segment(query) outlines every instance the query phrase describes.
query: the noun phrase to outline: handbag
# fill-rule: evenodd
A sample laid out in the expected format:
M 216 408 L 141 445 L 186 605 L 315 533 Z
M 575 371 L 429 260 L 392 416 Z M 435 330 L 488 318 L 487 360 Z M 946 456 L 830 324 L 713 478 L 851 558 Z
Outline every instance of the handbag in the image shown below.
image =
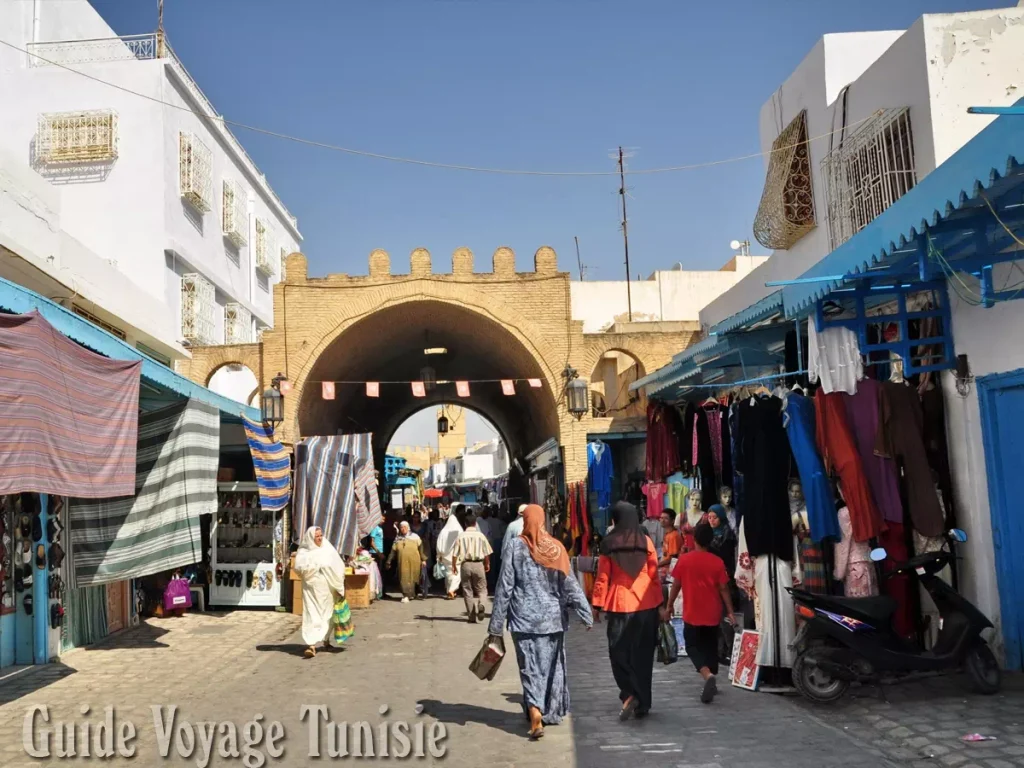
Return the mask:
M 164 591 L 163 596 L 163 603 L 164 607 L 167 611 L 189 608 L 193 605 L 188 581 L 181 578 L 173 578 L 169 582 Z
M 505 655 L 504 641 L 502 637 L 488 636 L 482 647 L 468 667 L 480 680 L 493 680 Z
M 658 632 L 658 642 L 657 657 L 660 662 L 666 665 L 675 663 L 678 659 L 678 643 L 674 629 L 670 623 L 666 622 L 660 622 Z

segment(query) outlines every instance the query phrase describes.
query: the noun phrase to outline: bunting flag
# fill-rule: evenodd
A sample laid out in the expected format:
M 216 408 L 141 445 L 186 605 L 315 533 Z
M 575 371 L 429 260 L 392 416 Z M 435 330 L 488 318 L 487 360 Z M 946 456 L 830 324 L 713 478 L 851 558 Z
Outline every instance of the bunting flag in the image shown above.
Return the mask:
M 291 382 L 286 379 L 282 379 L 279 384 L 279 391 L 283 396 L 289 395 L 292 391 L 293 387 Z
M 324 400 L 335 400 L 335 384 L 332 382 L 322 382 L 322 396 Z
M 542 383 L 541 379 L 537 378 L 529 378 L 528 381 L 530 388 L 542 388 Z
M 275 437 L 272 428 L 259 422 L 255 422 L 243 417 L 243 422 L 259 488 L 261 509 L 269 511 L 276 511 L 284 509 L 289 505 L 291 493 L 290 480 L 290 461 L 289 454 Z
M 503 393 L 507 396 L 511 396 L 515 395 L 515 388 L 513 380 L 501 380 L 501 384 Z
M 457 381 L 456 383 L 457 393 L 459 397 L 470 397 L 470 386 L 468 381 Z
M 380 393 L 380 387 L 379 382 L 366 382 L 366 397 L 378 398 Z
M 419 398 L 425 397 L 426 392 L 424 382 L 420 381 L 416 381 L 411 383 L 412 391 L 413 396 Z

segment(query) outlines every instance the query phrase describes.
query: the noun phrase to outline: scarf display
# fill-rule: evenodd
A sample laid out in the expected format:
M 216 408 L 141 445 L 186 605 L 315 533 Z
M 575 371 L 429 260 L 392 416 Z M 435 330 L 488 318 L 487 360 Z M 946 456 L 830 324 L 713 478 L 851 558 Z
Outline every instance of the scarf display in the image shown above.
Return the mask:
M 648 534 L 641 528 L 637 509 L 631 504 L 620 501 L 615 504 L 612 511 L 614 528 L 603 541 L 601 547 L 601 554 L 611 558 L 617 566 L 632 578 L 636 578 L 646 565 L 648 553 Z
M 243 423 L 253 463 L 260 496 L 260 505 L 262 510 L 275 512 L 287 508 L 291 497 L 290 468 L 290 457 L 280 442 L 276 440 L 272 427 L 251 420 L 243 416 Z
M 565 548 L 560 542 L 549 534 L 544 528 L 545 520 L 544 510 L 537 504 L 529 504 L 523 514 L 524 525 L 521 537 L 526 544 L 534 561 L 543 567 L 559 571 L 566 575 L 570 574 L 570 560 Z

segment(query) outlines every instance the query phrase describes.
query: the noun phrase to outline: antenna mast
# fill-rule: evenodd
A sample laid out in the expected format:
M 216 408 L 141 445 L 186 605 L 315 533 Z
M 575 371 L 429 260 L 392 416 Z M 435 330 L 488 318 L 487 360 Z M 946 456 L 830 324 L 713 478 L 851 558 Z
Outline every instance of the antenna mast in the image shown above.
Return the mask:
M 631 293 L 629 258 L 628 237 L 626 203 L 626 190 L 624 178 L 624 154 L 621 145 L 618 149 L 618 164 L 620 175 L 620 187 L 619 192 L 622 202 L 622 222 L 621 222 L 624 244 L 625 263 L 627 283 L 627 296 L 628 316 L 629 322 L 632 322 Z
M 584 279 L 584 266 L 581 260 L 578 238 L 577 236 L 574 236 L 580 281 L 582 282 Z

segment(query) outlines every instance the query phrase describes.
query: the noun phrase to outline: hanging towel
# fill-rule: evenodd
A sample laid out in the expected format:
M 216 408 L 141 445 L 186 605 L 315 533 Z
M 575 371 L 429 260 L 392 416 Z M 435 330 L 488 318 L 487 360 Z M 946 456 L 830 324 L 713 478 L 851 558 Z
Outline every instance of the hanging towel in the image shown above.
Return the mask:
M 842 392 L 853 395 L 857 393 L 857 384 L 865 377 L 857 334 L 848 328 L 840 326 L 830 326 L 818 333 L 814 319 L 810 318 L 807 323 L 808 333 L 808 370 L 809 380 L 813 383 L 820 382 L 821 388 L 825 393 Z
M 186 400 L 138 417 L 137 490 L 134 496 L 94 500 L 71 498 L 69 504 L 69 524 L 72 547 L 74 587 L 90 586 L 140 577 L 199 562 L 202 558 L 199 515 L 215 513 L 217 506 L 217 473 L 219 461 L 220 415 L 216 407 L 194 400 Z
M 306 438 L 296 445 L 295 493 L 293 503 L 293 518 L 299 521 L 295 530 L 303 531 L 312 526 L 320 527 L 326 539 L 344 555 L 355 555 L 361 539 L 383 520 L 378 494 L 372 450 L 372 435 L 366 434 L 322 436 Z
M 259 488 L 261 509 L 268 511 L 284 510 L 289 504 L 291 495 L 290 476 L 290 458 L 282 445 L 276 440 L 272 428 L 243 417 L 244 426 Z
M 113 360 L 86 349 L 55 329 L 36 310 L 23 315 L 0 315 L 0 421 L 4 426 L 3 440 L 0 444 L 0 494 L 31 492 L 90 498 L 133 495 L 136 487 L 135 473 L 141 361 Z

